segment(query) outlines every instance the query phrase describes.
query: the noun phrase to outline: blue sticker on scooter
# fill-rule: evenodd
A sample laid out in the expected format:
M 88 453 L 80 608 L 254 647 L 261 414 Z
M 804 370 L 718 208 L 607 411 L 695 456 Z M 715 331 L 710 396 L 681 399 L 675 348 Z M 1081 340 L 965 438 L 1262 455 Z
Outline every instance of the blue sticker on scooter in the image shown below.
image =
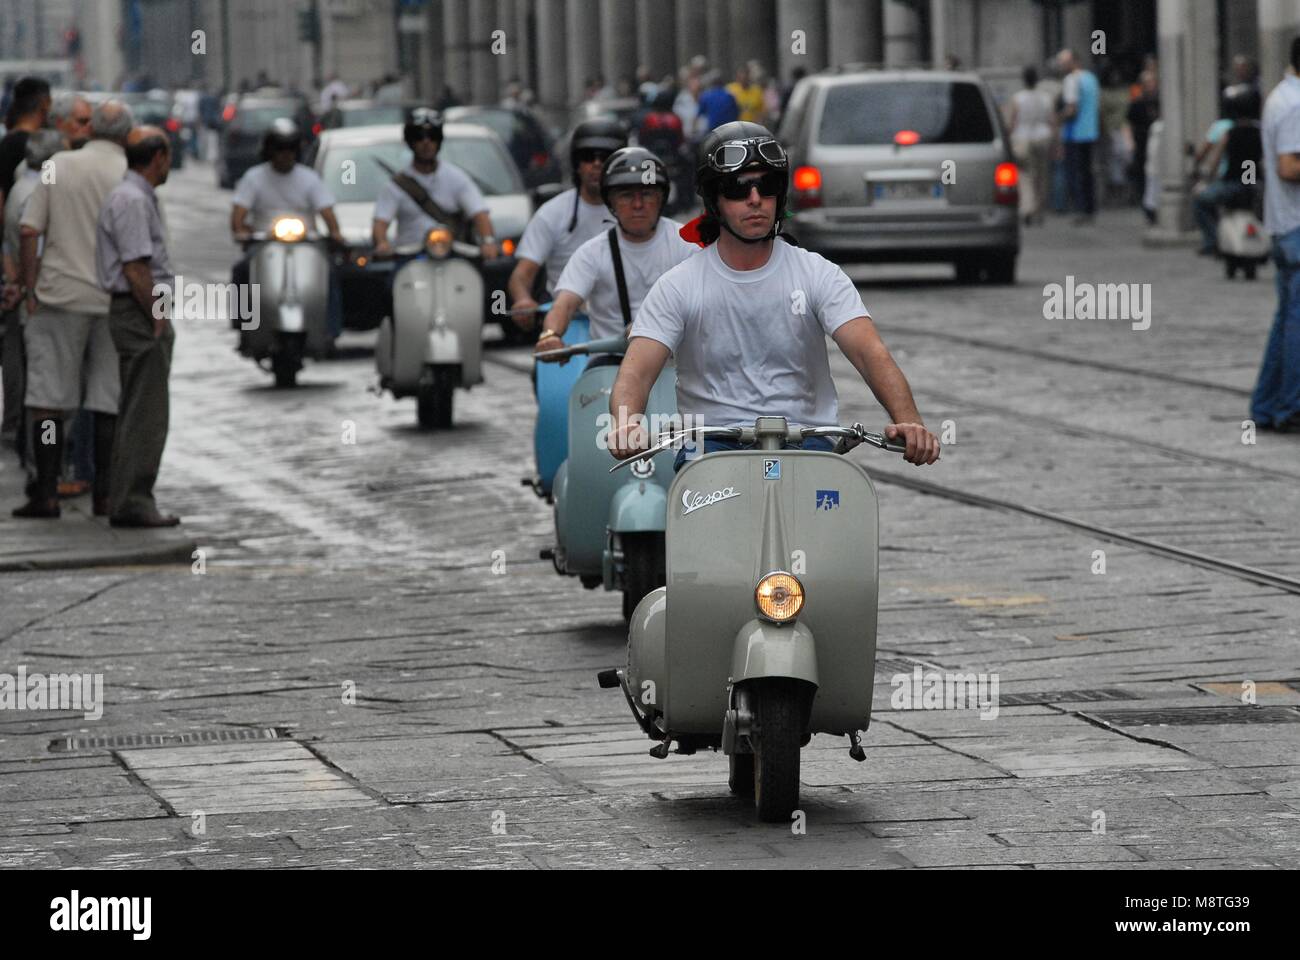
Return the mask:
M 816 510 L 830 510 L 837 509 L 840 505 L 840 492 L 837 490 L 816 490 Z
M 778 459 L 764 459 L 764 478 L 768 480 L 779 480 L 781 477 L 781 461 Z

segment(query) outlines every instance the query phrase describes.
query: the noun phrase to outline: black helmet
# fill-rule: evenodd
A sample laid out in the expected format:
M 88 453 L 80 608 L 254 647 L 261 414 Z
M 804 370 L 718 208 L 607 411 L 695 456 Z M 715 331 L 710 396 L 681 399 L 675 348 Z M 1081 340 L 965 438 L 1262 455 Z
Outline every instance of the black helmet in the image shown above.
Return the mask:
M 647 149 L 639 147 L 625 147 L 616 151 L 608 158 L 603 166 L 601 184 L 601 196 L 606 206 L 611 208 L 610 195 L 612 190 L 621 187 L 655 186 L 661 190 L 666 205 L 670 188 L 666 167 L 656 155 Z
M 584 121 L 576 126 L 573 131 L 570 144 L 570 161 L 575 185 L 578 181 L 578 163 L 577 154 L 583 150 L 600 150 L 612 153 L 626 146 L 627 142 L 627 133 L 623 124 L 614 118 L 606 117 L 600 117 Z
M 716 215 L 717 185 L 722 177 L 743 171 L 759 169 L 788 174 L 789 161 L 784 149 L 769 130 L 760 124 L 746 121 L 733 121 L 719 126 L 709 133 L 701 143 L 698 151 L 696 172 L 697 192 L 709 214 Z M 787 190 L 783 190 L 777 198 L 778 225 L 785 206 Z
M 403 138 L 408 147 L 414 148 L 416 132 L 424 132 L 432 134 L 434 140 L 441 142 L 443 138 L 443 120 L 441 115 L 438 111 L 431 108 L 420 107 L 413 110 L 408 114 L 403 130 Z
M 284 149 L 292 149 L 296 154 L 301 150 L 302 140 L 302 135 L 298 126 L 292 119 L 285 117 L 274 119 L 262 138 L 261 154 L 264 161 L 269 161 L 272 153 Z

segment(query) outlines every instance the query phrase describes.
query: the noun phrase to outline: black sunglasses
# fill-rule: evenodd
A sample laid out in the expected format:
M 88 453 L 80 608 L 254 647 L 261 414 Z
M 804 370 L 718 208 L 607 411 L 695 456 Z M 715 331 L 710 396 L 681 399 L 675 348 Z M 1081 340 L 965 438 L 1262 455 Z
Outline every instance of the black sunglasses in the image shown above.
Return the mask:
M 736 176 L 725 177 L 720 181 L 719 194 L 726 199 L 736 201 L 748 199 L 753 188 L 757 187 L 760 197 L 777 197 L 786 186 L 785 174 L 768 172 L 753 180 L 743 180 Z
M 575 155 L 576 161 L 580 164 L 598 162 L 603 164 L 611 154 L 607 151 L 587 148 L 578 150 Z

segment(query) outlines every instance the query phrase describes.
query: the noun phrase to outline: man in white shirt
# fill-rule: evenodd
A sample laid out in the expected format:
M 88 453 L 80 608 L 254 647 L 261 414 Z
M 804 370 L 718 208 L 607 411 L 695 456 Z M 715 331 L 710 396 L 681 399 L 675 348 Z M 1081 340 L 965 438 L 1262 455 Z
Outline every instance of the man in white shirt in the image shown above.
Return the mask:
M 609 156 L 626 145 L 626 132 L 617 121 L 605 118 L 585 121 L 576 127 L 570 140 L 570 162 L 575 186 L 551 199 L 538 209 L 525 230 L 516 252 L 516 263 L 508 284 L 513 320 L 522 330 L 534 329 L 534 312 L 538 306 L 533 294 L 538 273 L 545 266 L 547 293 L 552 293 L 571 256 L 584 244 L 613 225 L 613 218 L 601 198 L 601 182 L 604 165 Z
M 443 138 L 442 117 L 432 109 L 420 108 L 413 111 L 404 128 L 404 138 L 413 155 L 412 163 L 382 188 L 376 200 L 372 225 L 374 255 L 379 258 L 393 256 L 394 250 L 388 239 L 389 226 L 395 219 L 397 226 L 396 247 L 421 247 L 428 231 L 439 225 L 451 228 L 456 234 L 459 220 L 471 220 L 482 257 L 486 260 L 497 258 L 499 251 L 486 202 L 472 178 L 457 166 L 438 158 Z
M 650 291 L 635 319 L 630 343 L 611 395 L 610 409 L 617 426 L 610 436 L 611 453 L 620 460 L 648 447 L 648 435 L 641 422 L 649 392 L 670 355 L 677 361 L 679 411 L 706 425 L 752 424 L 758 416 L 783 416 L 794 425 L 838 424 L 838 402 L 824 339 L 829 335 L 856 368 L 891 418 L 885 437 L 906 442 L 905 458 L 916 465 L 934 463 L 939 457 L 939 440 L 924 427 L 905 378 L 882 341 L 854 286 L 844 272 L 820 256 L 777 239 L 788 187 L 789 163 L 785 151 L 764 126 L 739 120 L 718 127 L 701 144 L 696 183 L 707 212 L 699 230 L 708 247 L 665 274 Z M 829 449 L 824 438 L 810 438 L 804 448 Z M 705 453 L 736 442 L 705 440 Z
M 592 340 L 624 335 L 649 290 L 665 272 L 700 251 L 678 235 L 680 224 L 660 216 L 670 188 L 665 165 L 645 148 L 632 147 L 618 150 L 606 162 L 602 178 L 602 197 L 617 221 L 617 227 L 586 242 L 573 254 L 557 284 L 555 299 L 535 349 L 539 353 L 558 348 L 571 319 L 585 301 Z

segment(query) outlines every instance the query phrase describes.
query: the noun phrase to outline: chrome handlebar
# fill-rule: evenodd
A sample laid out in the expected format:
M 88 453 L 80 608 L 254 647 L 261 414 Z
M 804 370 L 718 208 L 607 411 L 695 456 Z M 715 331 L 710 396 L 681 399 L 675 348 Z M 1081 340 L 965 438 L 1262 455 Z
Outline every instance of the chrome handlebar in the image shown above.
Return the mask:
M 592 354 L 625 354 L 627 347 L 627 339 L 621 336 L 615 336 L 579 343 L 533 354 L 536 362 L 573 357 L 577 355 Z
M 811 437 L 837 437 L 844 441 L 836 446 L 836 453 L 845 453 L 862 442 L 888 452 L 905 453 L 906 445 L 903 441 L 886 439 L 883 434 L 870 432 L 859 422 L 850 427 L 834 426 L 793 427 L 786 433 L 791 441 L 798 442 Z M 695 435 L 701 439 L 711 436 L 728 436 L 743 443 L 753 443 L 756 436 L 756 428 L 751 426 L 738 427 L 702 427 L 661 434 L 658 442 L 646 450 L 618 462 L 610 469 L 610 473 L 636 462 L 649 459 L 672 446 L 685 437 Z

